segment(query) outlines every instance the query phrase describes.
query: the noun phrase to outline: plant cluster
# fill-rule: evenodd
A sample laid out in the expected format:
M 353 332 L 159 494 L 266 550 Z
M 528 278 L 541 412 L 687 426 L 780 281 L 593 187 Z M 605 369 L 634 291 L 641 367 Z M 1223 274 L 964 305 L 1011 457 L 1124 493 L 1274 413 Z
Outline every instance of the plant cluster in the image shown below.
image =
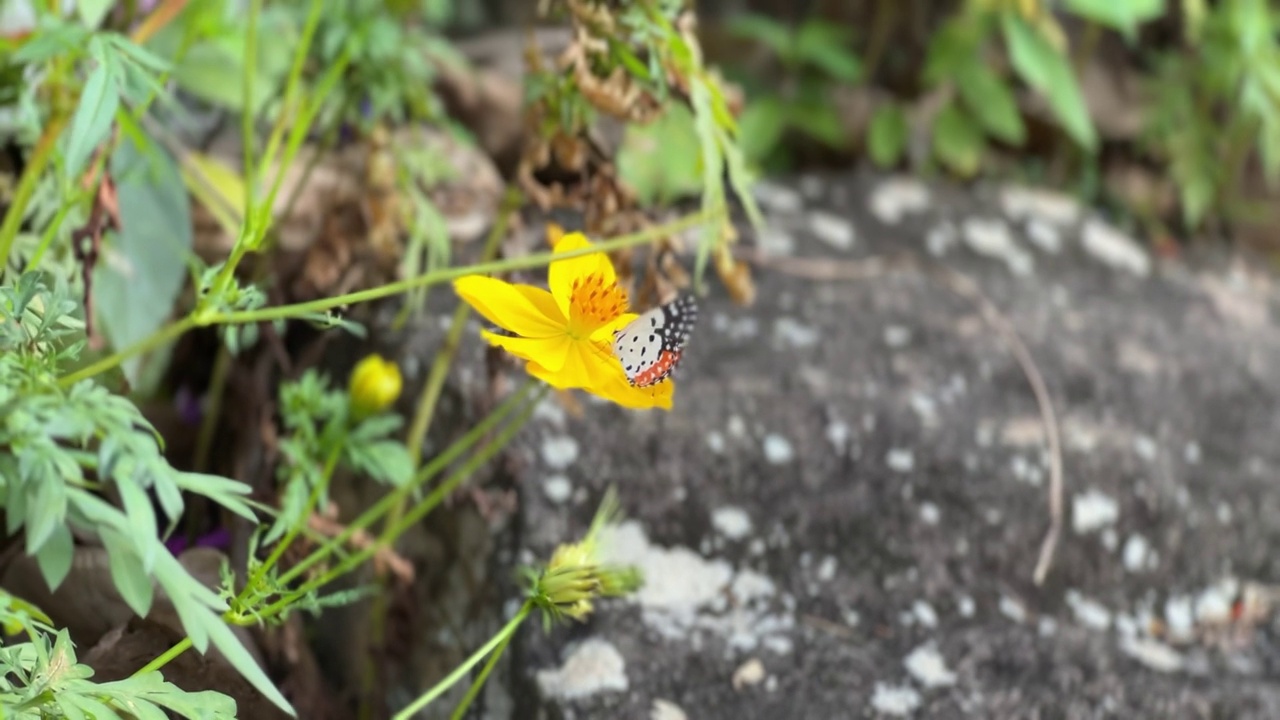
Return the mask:
M 441 63 L 461 62 L 426 20 L 440 15 L 439 5 L 345 0 L 250 1 L 246 13 L 231 12 L 221 0 L 166 0 L 121 4 L 92 0 L 64 15 L 57 3 L 31 2 L 32 24 L 0 37 L 0 131 L 18 145 L 23 159 L 0 221 L 0 505 L 9 535 L 17 532 L 52 590 L 67 578 L 77 543 L 101 544 L 109 557 L 112 583 L 133 612 L 144 617 L 160 596 L 173 605 L 187 637 L 123 681 L 95 683 L 66 632 L 24 600 L 0 593 L 0 620 L 9 636 L 26 636 L 0 649 L 0 707 L 5 717 L 160 718 L 165 709 L 190 718 L 234 718 L 235 702 L 215 692 L 188 692 L 163 679 L 165 666 L 184 651 L 216 648 L 257 690 L 286 711 L 291 705 L 232 632 L 234 625 L 273 625 L 299 610 L 318 611 L 380 589 L 324 594 L 331 582 L 386 554 L 399 536 L 437 507 L 508 444 L 547 391 L 537 374 L 445 449 L 423 458 L 424 439 L 471 306 L 460 305 L 408 423 L 395 407 L 403 382 L 395 362 L 371 355 L 357 366 L 343 388 L 312 368 L 277 387 L 279 459 L 272 471 L 278 503 L 257 502 L 244 481 L 174 468 L 136 401 L 156 392 L 174 342 L 194 330 L 217 330 L 220 341 L 210 395 L 223 391 L 227 364 L 294 322 L 360 335 L 363 326 L 336 314 L 351 305 L 415 293 L 446 282 L 499 282 L 488 276 L 548 266 L 551 286 L 612 265 L 606 255 L 707 226 L 698 261 L 726 257 L 727 185 L 755 213 L 734 117 L 717 75 L 703 63 L 686 2 L 637 2 L 615 15 L 610 3 L 568 0 L 561 7 L 583 35 L 582 60 L 554 83 L 550 72 L 535 82 L 528 103 L 556 109 L 542 129 L 551 137 L 585 133 L 584 118 L 563 108 L 600 108 L 621 87 L 626 105 L 649 109 L 629 122 L 648 123 L 675 106 L 694 116 L 704 211 L 667 225 L 593 244 L 580 235 L 555 251 L 455 267 L 431 217 L 405 223 L 428 256 L 395 281 L 304 302 L 276 303 L 259 261 L 273 250 L 286 170 L 352 136 L 372 137 L 388 122 L 448 123 L 430 85 Z M 610 495 L 585 541 L 559 551 L 544 570 L 530 571 L 526 604 L 511 622 L 461 667 L 395 717 L 412 715 L 489 658 L 455 716 L 463 713 L 517 627 L 536 610 L 549 619 L 586 618 L 593 599 L 632 592 L 641 580 L 633 570 L 601 564 L 595 542 L 617 505 Z M 210 588 L 191 576 L 166 545 L 195 497 L 250 525 L 246 566 L 223 565 L 220 585 Z M 200 104 L 238 119 L 244 148 L 239 169 L 194 149 L 184 129 Z M 317 529 L 335 473 L 341 469 L 381 482 L 387 494 L 337 530 Z M 673 383 L 667 380 L 642 404 L 619 388 L 598 386 L 538 355 L 555 387 L 579 387 L 629 406 L 670 406 Z M 192 197 L 235 239 L 225 258 L 208 264 L 193 252 Z M 400 166 L 392 176 L 401 192 L 437 170 Z M 506 228 L 500 216 L 485 252 L 491 257 Z M 205 410 L 204 426 L 217 421 L 216 403 Z M 420 193 L 409 207 L 430 214 Z

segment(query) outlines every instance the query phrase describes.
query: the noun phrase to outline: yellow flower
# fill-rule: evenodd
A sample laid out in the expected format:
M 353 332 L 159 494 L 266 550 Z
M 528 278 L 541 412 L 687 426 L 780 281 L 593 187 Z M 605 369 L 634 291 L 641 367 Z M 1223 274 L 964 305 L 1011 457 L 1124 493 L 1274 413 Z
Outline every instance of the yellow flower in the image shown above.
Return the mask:
M 611 348 L 612 334 L 639 316 L 629 311 L 627 292 L 618 285 L 616 271 L 606 254 L 598 252 L 550 263 L 547 290 L 532 286 L 513 284 L 486 276 L 467 276 L 454 281 L 457 294 L 487 320 L 514 335 L 481 331 L 485 340 L 526 361 L 527 372 L 558 389 L 579 388 L 628 408 L 670 408 L 675 384 L 669 379 L 646 388 L 631 386 Z M 555 252 L 564 252 L 592 246 L 582 233 L 569 233 L 555 241 Z
M 402 389 L 402 377 L 396 364 L 376 354 L 368 355 L 358 363 L 350 376 L 349 395 L 352 411 L 356 417 L 362 417 L 382 411 L 396 401 Z

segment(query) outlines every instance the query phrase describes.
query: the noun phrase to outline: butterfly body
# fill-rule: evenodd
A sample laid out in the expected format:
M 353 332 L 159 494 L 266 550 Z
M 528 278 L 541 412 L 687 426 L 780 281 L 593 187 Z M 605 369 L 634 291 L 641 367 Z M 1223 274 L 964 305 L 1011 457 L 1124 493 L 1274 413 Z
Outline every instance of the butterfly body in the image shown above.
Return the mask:
M 647 387 L 665 380 L 678 364 L 697 317 L 697 305 L 693 296 L 682 296 L 664 305 L 652 309 L 642 314 L 614 335 L 613 350 L 631 384 L 637 387 Z

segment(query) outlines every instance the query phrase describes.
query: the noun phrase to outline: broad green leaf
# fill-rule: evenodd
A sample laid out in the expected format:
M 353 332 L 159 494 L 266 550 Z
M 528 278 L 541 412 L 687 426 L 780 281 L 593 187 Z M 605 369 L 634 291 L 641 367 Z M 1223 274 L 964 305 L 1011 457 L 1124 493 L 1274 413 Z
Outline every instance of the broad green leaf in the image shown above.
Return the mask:
M 66 524 L 59 524 L 36 554 L 37 564 L 50 590 L 55 592 L 69 572 L 74 558 L 74 546 L 72 534 Z
M 57 56 L 65 55 L 69 58 L 76 58 L 83 54 L 86 46 L 86 40 L 90 34 L 89 30 L 82 25 L 51 16 L 46 16 L 38 29 L 24 45 L 12 57 L 13 61 L 22 64 L 34 64 L 46 62 Z
M 692 113 L 683 105 L 673 103 L 661 117 L 646 125 L 628 124 L 618 153 L 617 162 L 620 177 L 634 189 L 642 204 L 664 204 L 682 196 L 694 194 L 701 187 L 698 164 L 698 138 L 694 130 Z
M 154 586 L 151 578 L 144 569 L 136 550 L 134 540 L 122 535 L 113 529 L 102 529 L 100 535 L 108 555 L 110 571 L 115 586 L 128 606 L 140 617 L 145 617 L 150 610 L 154 594 Z M 138 538 L 138 542 L 147 542 L 146 538 Z
M 116 184 L 122 228 L 104 246 L 104 257 L 94 272 L 96 309 L 106 336 L 115 348 L 125 347 L 151 335 L 168 320 L 187 275 L 186 261 L 193 244 L 193 229 L 189 201 L 179 173 L 168 153 L 154 145 L 144 151 L 127 138 L 122 139 L 110 162 Z M 132 358 L 123 365 L 130 383 L 137 383 L 141 358 Z
M 958 68 L 974 62 L 980 51 L 980 45 L 983 38 L 981 25 L 968 16 L 960 15 L 947 22 L 931 37 L 926 54 L 923 81 L 928 85 L 936 85 L 952 77 Z
M 258 521 L 257 516 L 245 501 L 252 489 L 247 484 L 214 475 L 191 472 L 175 472 L 172 479 L 175 485 L 185 491 L 207 497 L 234 513 L 254 523 Z
M 50 475 L 27 485 L 28 503 L 26 524 L 27 554 L 35 554 L 51 537 L 57 528 L 64 524 L 67 510 L 67 488 L 61 476 Z
M 970 177 L 979 169 L 983 147 L 983 139 L 979 130 L 967 116 L 954 103 L 948 105 L 939 112 L 935 119 L 933 127 L 933 147 L 935 155 L 951 170 L 962 177 Z
M 852 50 L 852 42 L 844 28 L 826 21 L 810 21 L 801 26 L 795 40 L 795 53 L 799 61 L 822 70 L 831 78 L 846 83 L 856 83 L 860 77 L 862 72 L 862 63 Z
M 403 443 L 392 440 L 387 440 L 370 444 L 367 449 L 374 462 L 369 469 L 375 478 L 394 486 L 402 485 L 412 478 L 414 471 L 413 461 Z
M 136 481 L 116 475 L 114 484 L 122 499 L 124 511 L 134 532 L 139 536 L 150 538 L 156 537 L 158 533 L 155 512 L 150 499 Z M 163 551 L 158 543 L 144 543 L 138 548 L 143 572 L 150 573 L 153 568 L 157 551 Z
M 1136 35 L 1136 28 L 1139 24 L 1157 19 L 1165 13 L 1165 0 L 1065 0 L 1063 4 L 1068 11 L 1104 26 L 1117 30 L 1128 40 L 1133 40 Z
M 847 131 L 836 108 L 828 102 L 815 101 L 803 103 L 793 108 L 789 115 L 790 122 L 794 127 L 810 137 L 834 148 L 841 148 L 846 146 L 849 140 Z
M 966 106 L 986 131 L 995 137 L 1011 144 L 1020 145 L 1025 139 L 1025 128 L 1013 94 L 1008 86 L 985 65 L 974 62 L 964 64 L 956 73 L 957 87 Z
M 766 46 L 785 62 L 791 61 L 795 36 L 789 27 L 769 17 L 753 13 L 747 13 L 732 17 L 726 24 L 726 31 L 737 36 L 757 41 Z
M 867 135 L 867 147 L 868 153 L 874 163 L 881 168 L 888 168 L 897 164 L 901 158 L 906 146 L 909 130 L 905 114 L 897 103 L 887 102 L 876 108 L 869 125 Z
M 740 145 L 744 154 L 749 161 L 757 164 L 761 163 L 774 151 L 787 127 L 788 106 L 781 98 L 774 96 L 765 96 L 747 105 L 739 119 L 739 131 Z
M 1050 43 L 1019 17 L 1010 12 L 1001 15 L 1002 26 L 1013 66 L 1024 80 L 1047 97 L 1051 107 L 1069 135 L 1083 148 L 1091 152 L 1097 148 L 1098 138 L 1076 78 L 1067 58 L 1056 51 Z
M 119 104 L 119 92 L 111 56 L 107 57 L 96 65 L 85 84 L 73 119 L 66 132 L 66 171 L 69 176 L 76 177 L 82 172 L 92 153 L 107 136 Z
M 78 12 L 82 22 L 90 29 L 96 30 L 100 25 L 108 12 L 114 4 L 111 0 L 78 0 L 76 4 Z
M 238 672 L 275 705 L 292 716 L 296 717 L 296 712 L 237 638 L 220 618 L 210 614 L 210 621 L 207 627 L 209 638 Z

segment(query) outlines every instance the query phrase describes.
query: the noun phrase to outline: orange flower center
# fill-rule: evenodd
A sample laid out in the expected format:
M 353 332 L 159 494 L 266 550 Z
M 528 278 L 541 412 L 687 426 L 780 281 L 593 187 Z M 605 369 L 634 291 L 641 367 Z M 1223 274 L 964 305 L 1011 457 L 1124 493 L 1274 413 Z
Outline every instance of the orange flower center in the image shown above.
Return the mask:
M 628 299 L 626 291 L 615 282 L 607 284 L 601 274 L 594 273 L 573 280 L 570 298 L 570 333 L 576 337 L 585 338 L 603 325 L 614 320 L 628 309 Z

